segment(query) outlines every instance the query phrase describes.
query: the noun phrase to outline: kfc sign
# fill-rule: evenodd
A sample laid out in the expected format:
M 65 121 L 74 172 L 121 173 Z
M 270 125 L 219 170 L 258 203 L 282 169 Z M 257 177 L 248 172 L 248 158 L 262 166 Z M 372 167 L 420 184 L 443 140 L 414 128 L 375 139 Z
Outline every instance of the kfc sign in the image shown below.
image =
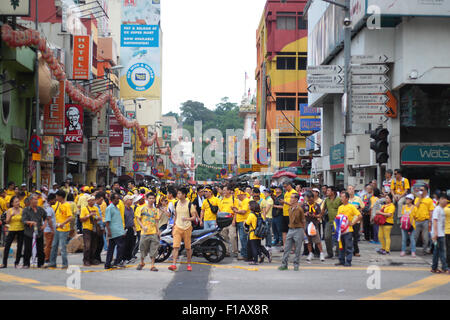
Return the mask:
M 74 36 L 74 43 L 73 66 L 73 79 L 80 80 L 89 80 L 90 70 L 90 36 Z
M 72 104 L 66 104 L 65 111 L 65 120 L 64 139 L 64 143 L 83 143 L 83 109 L 80 105 Z

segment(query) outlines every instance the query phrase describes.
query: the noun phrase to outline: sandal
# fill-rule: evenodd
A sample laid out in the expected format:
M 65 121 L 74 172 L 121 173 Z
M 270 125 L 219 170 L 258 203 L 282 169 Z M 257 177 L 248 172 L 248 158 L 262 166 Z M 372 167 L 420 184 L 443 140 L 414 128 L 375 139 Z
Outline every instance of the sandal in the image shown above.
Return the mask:
M 152 271 L 156 272 L 159 270 L 155 267 L 153 267 L 149 270 Z
M 140 270 L 138 271 L 142 270 L 145 264 L 141 264 L 141 263 L 137 266 L 137 270 Z
M 432 269 L 431 272 L 432 273 L 438 273 L 439 274 L 443 272 L 439 269 L 434 269 L 436 270 Z

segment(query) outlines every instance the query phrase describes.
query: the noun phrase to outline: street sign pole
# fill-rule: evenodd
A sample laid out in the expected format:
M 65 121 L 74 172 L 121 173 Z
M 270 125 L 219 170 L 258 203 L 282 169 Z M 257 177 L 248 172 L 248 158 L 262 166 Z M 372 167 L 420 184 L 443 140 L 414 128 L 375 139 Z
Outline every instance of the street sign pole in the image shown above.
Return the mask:
M 347 108 L 345 115 L 345 120 L 344 145 L 345 145 L 344 152 L 344 187 L 347 188 L 349 180 L 349 167 L 347 157 L 348 137 L 352 130 L 352 100 L 351 77 L 351 72 L 350 68 L 351 64 L 351 26 L 344 27 L 344 44 L 345 74 L 344 85 L 345 89 L 345 93 Z M 350 0 L 345 0 L 345 8 L 343 8 L 345 12 L 345 18 L 350 21 Z
M 35 115 L 36 135 L 40 136 L 40 112 L 39 89 L 39 69 L 38 52 L 36 49 L 35 70 L 35 109 Z M 40 161 L 36 161 L 36 190 L 40 190 L 41 186 L 41 165 Z M 35 28 L 38 32 L 39 21 L 38 17 L 39 13 L 39 7 L 36 1 L 35 16 Z M 28 182 L 26 187 L 29 187 Z

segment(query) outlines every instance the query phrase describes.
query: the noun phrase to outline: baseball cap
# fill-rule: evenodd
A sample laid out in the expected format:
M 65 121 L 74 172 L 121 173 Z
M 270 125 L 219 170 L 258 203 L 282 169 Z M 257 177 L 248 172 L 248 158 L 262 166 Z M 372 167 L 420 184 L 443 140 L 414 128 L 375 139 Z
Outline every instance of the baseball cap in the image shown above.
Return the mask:
M 134 200 L 135 197 L 130 195 L 126 195 L 128 196 L 125 196 L 123 200 L 124 202 L 130 200 Z
M 415 198 L 413 194 L 409 194 L 405 197 L 408 199 L 414 200 Z
M 95 200 L 95 197 L 93 196 L 89 196 L 87 199 L 87 201 Z
M 134 202 L 137 202 L 144 198 L 145 197 L 141 194 L 140 194 L 136 196 L 134 196 Z
M 313 188 L 312 191 L 320 193 L 320 190 L 316 188 Z

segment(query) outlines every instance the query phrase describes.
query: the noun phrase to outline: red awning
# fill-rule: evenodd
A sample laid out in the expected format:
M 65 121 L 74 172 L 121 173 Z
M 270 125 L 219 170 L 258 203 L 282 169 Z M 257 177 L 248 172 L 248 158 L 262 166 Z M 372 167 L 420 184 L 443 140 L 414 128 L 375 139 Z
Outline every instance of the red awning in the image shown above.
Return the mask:
M 272 179 L 274 179 L 282 177 L 296 178 L 298 176 L 293 173 L 285 171 L 279 171 L 275 173 L 272 177 Z

